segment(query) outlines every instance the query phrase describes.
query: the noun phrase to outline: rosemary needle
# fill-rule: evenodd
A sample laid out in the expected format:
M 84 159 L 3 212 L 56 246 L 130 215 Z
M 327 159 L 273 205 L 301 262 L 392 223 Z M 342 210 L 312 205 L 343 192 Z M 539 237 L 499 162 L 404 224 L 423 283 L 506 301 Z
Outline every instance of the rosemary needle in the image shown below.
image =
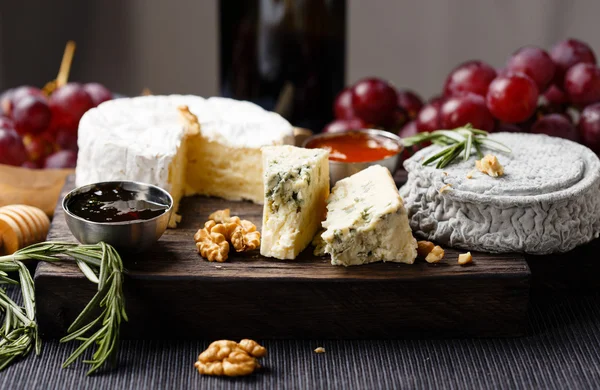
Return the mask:
M 62 367 L 66 367 L 75 361 L 89 348 L 95 345 L 96 349 L 91 359 L 83 362 L 91 365 L 87 375 L 95 372 L 106 364 L 116 362 L 121 322 L 127 321 L 124 296 L 122 288 L 124 271 L 121 258 L 114 248 L 102 242 L 95 245 L 82 245 L 70 243 L 44 242 L 24 248 L 11 255 L 0 256 L 0 284 L 20 284 L 24 304 L 20 306 L 7 296 L 5 289 L 0 287 L 0 311 L 4 312 L 4 321 L 0 329 L 0 370 L 7 368 L 15 359 L 25 357 L 34 347 L 37 355 L 41 352 L 41 346 L 35 312 L 35 289 L 33 280 L 29 271 L 22 261 L 28 259 L 33 259 L 50 262 L 67 261 L 75 261 L 85 276 L 92 282 L 98 285 L 98 292 L 68 329 L 68 334 L 60 342 L 79 340 L 83 342 L 64 363 Z M 19 272 L 19 282 L 10 278 L 7 272 Z
M 484 157 L 480 149 L 484 148 L 505 153 L 511 153 L 511 149 L 498 141 L 488 138 L 488 133 L 482 130 L 475 129 L 469 125 L 452 130 L 438 130 L 431 132 L 425 132 L 409 137 L 403 139 L 404 147 L 411 147 L 426 142 L 430 142 L 444 147 L 423 161 L 423 165 L 428 165 L 436 162 L 436 168 L 443 168 L 454 161 L 462 154 L 464 161 L 469 160 L 473 147 L 480 158 Z

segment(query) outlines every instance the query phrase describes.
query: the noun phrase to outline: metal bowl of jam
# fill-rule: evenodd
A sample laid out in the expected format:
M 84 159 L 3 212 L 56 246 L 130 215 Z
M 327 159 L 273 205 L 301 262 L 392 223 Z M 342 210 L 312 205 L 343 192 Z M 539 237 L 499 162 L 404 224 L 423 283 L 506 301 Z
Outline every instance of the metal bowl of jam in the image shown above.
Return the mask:
M 393 175 L 399 166 L 404 148 L 401 137 L 389 132 L 375 129 L 360 129 L 351 131 L 332 133 L 323 133 L 315 135 L 305 140 L 302 147 L 309 148 L 321 148 L 329 151 L 330 183 L 332 187 L 337 181 L 350 176 L 372 165 L 381 165 L 387 168 Z
M 64 197 L 62 205 L 68 227 L 78 241 L 85 244 L 94 244 L 103 241 L 119 249 L 127 251 L 138 252 L 148 249 L 160 238 L 167 228 L 172 211 L 173 199 L 167 191 L 153 185 L 129 181 L 112 181 L 87 185 L 77 188 L 70 192 Z

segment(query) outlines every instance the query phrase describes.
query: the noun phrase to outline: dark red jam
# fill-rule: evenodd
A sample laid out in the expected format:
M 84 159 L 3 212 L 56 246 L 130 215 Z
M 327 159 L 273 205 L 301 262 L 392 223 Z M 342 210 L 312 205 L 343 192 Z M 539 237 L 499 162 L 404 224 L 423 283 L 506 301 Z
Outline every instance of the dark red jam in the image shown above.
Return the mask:
M 167 205 L 156 203 L 143 199 L 143 194 L 123 189 L 119 186 L 112 189 L 106 189 L 92 188 L 90 191 L 72 196 L 68 201 L 66 205 L 67 209 L 73 214 L 83 219 L 95 222 L 123 222 L 139 220 L 148 220 L 156 217 L 162 214 L 168 209 Z

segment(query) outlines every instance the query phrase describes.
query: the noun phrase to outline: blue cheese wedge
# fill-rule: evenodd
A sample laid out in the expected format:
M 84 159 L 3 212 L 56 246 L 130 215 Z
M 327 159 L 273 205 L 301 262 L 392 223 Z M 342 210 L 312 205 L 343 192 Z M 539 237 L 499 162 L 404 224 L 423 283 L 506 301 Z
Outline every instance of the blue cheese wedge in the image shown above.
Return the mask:
M 327 218 L 323 225 L 326 230 L 321 236 L 325 243 L 325 252 L 331 255 L 331 264 L 336 265 L 358 265 L 381 261 L 399 262 L 412 264 L 417 256 L 417 243 L 409 226 L 408 216 L 394 181 L 388 169 L 376 164 L 336 183 L 328 200 L 327 211 Z
M 421 150 L 404 163 L 408 176 L 408 181 L 400 190 L 408 211 L 411 227 L 417 236 L 448 246 L 476 251 L 495 252 L 522 252 L 540 255 L 568 251 L 600 236 L 600 159 L 589 149 L 572 141 L 538 134 L 510 133 L 493 133 L 488 138 L 502 143 L 512 149 L 511 153 L 499 153 L 495 156 L 502 167 L 502 175 L 490 175 L 474 169 L 478 158 L 474 152 L 469 160 L 453 162 L 442 170 L 431 166 L 423 166 L 422 161 L 440 149 L 434 145 Z
M 261 255 L 281 259 L 293 259 L 310 244 L 313 237 L 318 230 L 326 212 L 326 200 L 329 194 L 329 176 L 328 151 L 321 149 L 305 149 L 286 145 L 263 147 L 262 153 L 264 188 L 264 203 L 261 247 L 260 251 Z

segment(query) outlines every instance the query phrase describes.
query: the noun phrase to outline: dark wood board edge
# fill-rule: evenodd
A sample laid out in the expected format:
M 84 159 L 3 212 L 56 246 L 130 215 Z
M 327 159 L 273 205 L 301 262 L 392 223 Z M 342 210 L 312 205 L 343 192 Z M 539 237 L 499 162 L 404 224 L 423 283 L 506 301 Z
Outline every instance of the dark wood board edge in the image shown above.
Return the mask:
M 527 276 L 508 281 L 491 278 L 468 283 L 458 280 L 441 283 L 407 283 L 403 284 L 374 282 L 356 283 L 330 283 L 323 281 L 306 283 L 281 281 L 270 283 L 268 290 L 261 281 L 252 281 L 241 284 L 236 281 L 213 280 L 202 284 L 202 290 L 195 281 L 177 282 L 177 293 L 169 280 L 154 281 L 151 287 L 142 280 L 129 280 L 126 284 L 126 305 L 131 322 L 123 326 L 124 338 L 140 339 L 147 338 L 235 338 L 254 337 L 264 339 L 289 338 L 374 339 L 424 337 L 514 337 L 526 334 L 529 285 Z M 69 324 L 94 294 L 94 285 L 80 278 L 53 277 L 36 277 L 37 292 L 46 298 L 38 304 L 41 332 L 44 338 L 57 338 L 63 336 Z M 172 323 L 177 324 L 175 333 Z M 275 296 L 269 290 L 278 292 Z
M 446 264 L 431 265 L 423 262 L 412 265 L 380 264 L 350 268 L 365 273 L 371 277 L 336 277 L 336 281 L 311 277 L 282 277 L 281 273 L 274 277 L 241 279 L 239 275 L 246 266 L 245 261 L 235 261 L 217 266 L 203 262 L 208 275 L 158 275 L 142 272 L 144 266 L 133 271 L 126 284 L 127 305 L 132 322 L 124 326 L 125 338 L 179 337 L 184 338 L 235 336 L 265 338 L 399 338 L 425 335 L 432 337 L 493 337 L 522 335 L 525 331 L 529 292 L 530 271 L 522 257 L 498 257 L 498 261 L 478 264 L 476 255 L 476 265 L 468 267 Z M 86 280 L 73 263 L 40 264 L 35 274 L 40 328 L 44 337 L 62 337 L 69 324 L 94 294 L 95 286 Z M 49 239 L 72 239 L 62 218 L 62 210 L 58 204 Z M 356 311 L 347 301 L 347 296 L 358 292 L 380 291 Z M 373 279 L 373 270 L 392 270 L 396 268 L 413 272 L 412 277 Z M 224 328 L 220 324 L 230 323 L 232 311 L 253 319 L 250 325 Z M 156 318 L 177 318 L 184 324 L 175 335 Z M 374 323 L 378 313 L 368 311 L 373 307 L 389 307 L 392 318 Z M 265 295 L 264 284 L 278 283 L 284 294 L 275 298 Z M 331 307 L 321 312 L 316 323 L 298 321 L 298 318 L 311 318 L 311 306 Z M 363 319 L 358 332 L 343 326 L 343 320 L 354 317 Z M 275 320 L 261 312 L 257 302 L 265 302 L 270 311 L 279 312 Z M 274 267 L 296 267 L 301 271 L 303 264 L 272 262 Z M 239 305 L 223 308 L 222 303 L 225 296 Z M 205 326 L 203 318 L 206 313 L 213 313 L 211 326 Z M 344 268 L 333 268 L 324 261 L 313 263 L 327 270 Z M 448 282 L 444 267 L 454 270 L 452 280 Z M 273 328 L 272 322 L 285 325 L 265 334 L 264 329 Z M 198 321 L 189 322 L 190 312 L 198 313 Z M 73 178 L 66 182 L 64 191 L 73 186 Z M 180 289 L 180 295 L 173 296 L 174 289 Z M 152 279 L 152 288 L 148 288 L 147 279 Z M 325 331 L 318 324 L 329 324 Z M 154 304 L 148 307 L 149 296 Z M 361 302 L 359 294 L 354 303 Z M 182 295 L 186 301 L 179 305 Z M 199 282 L 204 288 L 198 289 Z

